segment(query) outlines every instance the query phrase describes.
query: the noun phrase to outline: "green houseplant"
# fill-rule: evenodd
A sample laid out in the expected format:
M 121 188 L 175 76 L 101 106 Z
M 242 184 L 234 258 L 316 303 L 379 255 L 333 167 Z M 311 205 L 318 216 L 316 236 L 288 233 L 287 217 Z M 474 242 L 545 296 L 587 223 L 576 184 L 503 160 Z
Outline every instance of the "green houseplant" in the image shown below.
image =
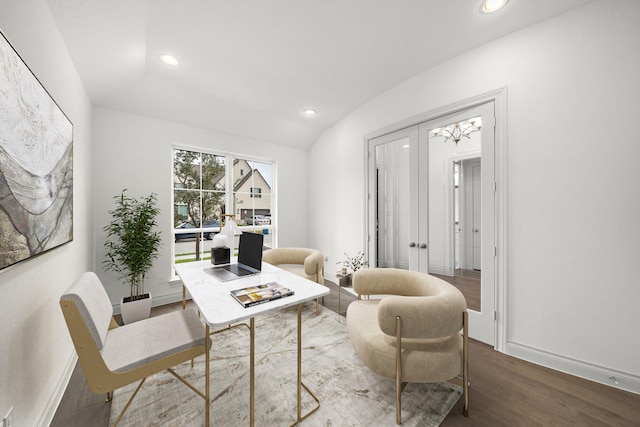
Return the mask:
M 126 188 L 120 195 L 114 196 L 116 207 L 108 212 L 112 218 L 111 222 L 103 228 L 107 236 L 105 244 L 106 252 L 106 258 L 103 262 L 105 271 L 113 271 L 119 274 L 122 281 L 130 287 L 130 296 L 123 298 L 121 309 L 123 321 L 129 323 L 149 316 L 151 304 L 151 296 L 144 292 L 144 278 L 158 256 L 159 247 L 161 243 L 160 232 L 155 230 L 157 226 L 157 217 L 160 211 L 156 206 L 157 196 L 154 192 L 148 196 L 137 199 L 126 195 Z M 135 320 L 124 313 L 130 308 L 124 307 L 129 303 L 146 300 L 144 304 L 136 304 L 145 306 L 140 314 L 134 314 Z

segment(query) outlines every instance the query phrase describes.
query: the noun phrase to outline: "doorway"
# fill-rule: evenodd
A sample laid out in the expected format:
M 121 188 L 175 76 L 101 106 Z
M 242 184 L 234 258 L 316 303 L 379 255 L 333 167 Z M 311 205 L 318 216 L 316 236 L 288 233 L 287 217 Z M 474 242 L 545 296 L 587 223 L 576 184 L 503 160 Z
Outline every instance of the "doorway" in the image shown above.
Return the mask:
M 494 102 L 484 104 L 432 119 L 368 140 L 368 208 L 369 262 L 371 266 L 402 268 L 436 275 L 460 288 L 467 299 L 470 319 L 470 337 L 495 345 L 495 186 L 494 165 L 495 125 Z

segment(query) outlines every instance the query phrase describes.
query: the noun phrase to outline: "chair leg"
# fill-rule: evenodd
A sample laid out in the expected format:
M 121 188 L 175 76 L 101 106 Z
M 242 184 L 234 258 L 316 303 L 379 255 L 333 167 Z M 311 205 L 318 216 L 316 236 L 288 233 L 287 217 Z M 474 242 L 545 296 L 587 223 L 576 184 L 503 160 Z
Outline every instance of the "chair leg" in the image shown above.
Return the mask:
M 465 417 L 469 417 L 469 388 L 468 365 L 468 314 L 465 310 L 463 313 L 463 380 L 463 414 Z
M 116 427 L 119 423 L 127 410 L 135 397 L 142 386 L 146 380 L 146 378 L 143 378 L 133 393 L 120 413 L 117 418 L 112 427 Z
M 398 316 L 396 316 L 396 424 L 401 425 L 401 404 L 402 382 L 402 372 L 401 349 L 401 318 Z

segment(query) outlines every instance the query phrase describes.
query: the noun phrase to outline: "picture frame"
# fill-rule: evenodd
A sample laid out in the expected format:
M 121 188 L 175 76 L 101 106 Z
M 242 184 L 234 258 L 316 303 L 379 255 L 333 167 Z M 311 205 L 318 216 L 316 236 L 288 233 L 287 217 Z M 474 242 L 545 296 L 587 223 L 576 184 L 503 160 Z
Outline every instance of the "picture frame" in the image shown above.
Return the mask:
M 58 247 L 73 240 L 73 125 L 69 119 L 19 55 L 4 34 L 0 31 L 0 270 Z

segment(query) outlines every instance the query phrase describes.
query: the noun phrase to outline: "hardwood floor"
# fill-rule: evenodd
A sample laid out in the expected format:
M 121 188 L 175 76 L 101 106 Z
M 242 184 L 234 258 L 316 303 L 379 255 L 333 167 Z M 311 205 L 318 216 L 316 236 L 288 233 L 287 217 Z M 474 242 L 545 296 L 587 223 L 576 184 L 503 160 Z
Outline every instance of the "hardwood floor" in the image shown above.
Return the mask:
M 481 272 L 472 270 L 457 270 L 454 277 L 442 275 L 432 274 L 433 276 L 438 277 L 457 287 L 462 292 L 466 299 L 468 310 L 481 311 Z
M 495 351 L 492 347 L 470 339 L 470 414 L 469 418 L 462 416 L 462 401 L 458 402 L 444 421 L 442 426 L 618 426 L 623 427 L 640 426 L 640 396 L 565 374 L 520 360 Z M 96 395 L 91 392 L 78 365 L 74 372 L 51 425 L 55 427 L 108 427 L 110 403 L 106 403 L 103 395 Z M 338 311 L 338 285 L 327 281 L 332 293 L 325 297 L 323 305 L 334 311 Z M 180 308 L 182 304 L 172 304 L 152 309 L 152 316 Z M 345 311 L 348 304 L 356 298 L 342 290 L 341 299 L 341 311 Z M 311 417 L 305 424 L 314 425 Z

